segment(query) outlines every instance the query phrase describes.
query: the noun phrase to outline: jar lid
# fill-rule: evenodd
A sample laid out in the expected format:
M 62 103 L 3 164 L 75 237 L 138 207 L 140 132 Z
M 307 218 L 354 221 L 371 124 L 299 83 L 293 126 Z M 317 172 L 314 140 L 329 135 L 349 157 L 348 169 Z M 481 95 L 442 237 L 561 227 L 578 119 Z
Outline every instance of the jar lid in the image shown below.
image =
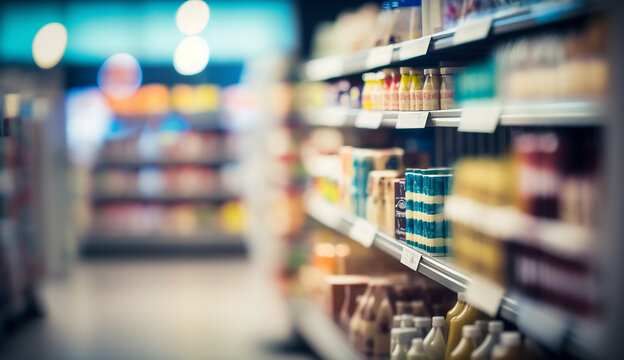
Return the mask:
M 440 73 L 443 75 L 447 75 L 460 73 L 460 72 L 464 71 L 465 68 L 463 67 L 442 67 L 444 68 L 440 68 Z
M 425 68 L 424 70 L 424 74 L 427 75 L 438 75 L 440 72 L 438 68 Z

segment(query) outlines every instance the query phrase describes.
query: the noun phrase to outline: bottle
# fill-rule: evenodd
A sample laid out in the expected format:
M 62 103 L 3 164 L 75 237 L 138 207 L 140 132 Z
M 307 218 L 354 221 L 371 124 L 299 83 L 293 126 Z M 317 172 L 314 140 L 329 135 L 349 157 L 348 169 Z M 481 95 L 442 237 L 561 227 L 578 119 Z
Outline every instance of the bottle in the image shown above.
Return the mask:
M 462 339 L 451 353 L 448 360 L 469 360 L 472 353 L 478 346 L 477 340 L 479 335 L 479 330 L 476 326 L 472 325 L 464 325 L 462 329 Z
M 492 360 L 519 360 L 523 359 L 521 345 L 521 338 L 520 333 L 513 331 L 503 332 L 501 335 L 500 345 L 497 345 L 492 351 Z
M 440 110 L 455 109 L 455 75 L 464 69 L 457 67 L 442 67 L 440 70 L 441 77 L 440 96 Z
M 436 316 L 432 318 L 432 329 L 427 335 L 424 340 L 424 344 L 425 352 L 429 360 L 443 360 L 445 354 L 446 344 L 444 336 L 444 331 L 445 321 L 444 317 L 440 316 Z
M 401 80 L 399 90 L 399 111 L 410 111 L 410 91 L 412 83 L 412 77 L 410 74 L 410 68 L 406 67 L 401 67 L 400 70 L 401 76 Z
M 391 86 L 390 91 L 391 100 L 389 110 L 392 111 L 399 111 L 399 92 L 400 86 L 401 74 L 395 70 L 393 70 L 392 75 L 392 82 Z
M 407 360 L 407 354 L 409 350 L 409 346 L 411 343 L 413 338 L 415 337 L 416 329 L 412 328 L 402 328 L 397 331 L 398 343 L 391 355 L 391 360 Z
M 361 104 L 362 102 L 361 108 L 365 110 L 372 110 L 372 91 L 374 86 L 373 82 L 374 78 L 374 73 L 365 73 L 362 75 L 362 79 L 364 82 L 363 88 L 361 94 Z
M 426 353 L 424 348 L 423 339 L 419 338 L 413 338 L 412 341 L 412 345 L 407 354 L 407 360 L 428 360 Z
M 395 327 L 391 329 L 390 351 L 390 353 L 391 355 L 394 351 L 398 343 L 398 338 L 399 334 L 403 328 L 397 327 Z
M 393 328 L 400 328 L 401 326 L 402 315 L 394 315 L 393 318 Z
M 417 337 L 422 338 L 424 338 L 427 334 L 431 326 L 432 321 L 431 318 L 418 316 L 414 318 L 414 326 L 417 330 Z
M 489 360 L 490 358 L 493 347 L 499 343 L 501 334 L 503 330 L 503 325 L 502 321 L 490 321 L 488 324 L 488 328 L 489 332 L 484 341 L 475 349 L 471 355 L 471 360 Z
M 457 294 L 458 300 L 454 307 L 449 310 L 446 315 L 446 322 L 444 330 L 444 335 L 445 341 L 448 341 L 448 335 L 450 327 L 450 320 L 460 314 L 463 310 L 466 304 L 465 299 L 465 294 L 461 292 Z
M 449 360 L 450 358 L 451 351 L 457 346 L 461 339 L 462 329 L 464 325 L 469 325 L 474 323 L 478 319 L 482 319 L 486 316 L 470 304 L 466 303 L 461 313 L 455 317 L 451 319 L 450 324 L 445 359 Z
M 422 110 L 422 74 L 419 70 L 415 69 L 410 69 L 410 75 L 412 80 L 410 90 L 410 111 L 418 111 Z
M 440 79 L 439 75 L 440 73 L 439 69 L 435 68 L 428 68 L 424 69 L 425 79 L 422 92 L 422 110 L 427 111 L 440 110 Z
M 382 110 L 383 94 L 384 76 L 384 72 L 380 71 L 371 76 L 371 82 L 373 83 L 372 92 L 371 90 L 372 108 L 374 110 Z
M 393 69 L 386 68 L 388 69 L 383 69 L 383 73 L 384 75 L 383 79 L 382 94 L 382 105 L 381 110 L 387 111 L 391 110 L 392 102 L 392 98 L 393 76 Z
M 485 338 L 488 334 L 488 322 L 487 320 L 481 319 L 482 320 L 477 320 L 474 325 L 478 328 L 479 332 L 478 343 L 480 344 L 483 342 Z
M 404 328 L 410 328 L 414 327 L 414 318 L 413 316 L 408 314 L 404 314 L 403 316 L 402 314 L 401 327 Z

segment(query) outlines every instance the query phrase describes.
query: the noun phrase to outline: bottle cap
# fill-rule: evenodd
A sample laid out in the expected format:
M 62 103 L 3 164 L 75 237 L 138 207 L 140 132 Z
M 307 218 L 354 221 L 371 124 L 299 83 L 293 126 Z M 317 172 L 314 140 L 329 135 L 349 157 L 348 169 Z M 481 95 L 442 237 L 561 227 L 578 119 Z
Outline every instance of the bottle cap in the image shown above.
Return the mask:
M 460 302 L 465 302 L 466 300 L 466 298 L 465 293 L 461 292 L 460 291 L 457 295 L 459 303 Z
M 410 72 L 410 68 L 408 67 L 400 67 L 400 73 L 403 75 L 408 75 Z
M 462 329 L 462 335 L 463 337 L 474 338 L 478 338 L 479 336 L 479 330 L 476 326 L 472 325 L 464 325 Z
M 406 315 L 402 315 L 401 326 L 403 328 L 410 328 L 414 326 L 414 318 L 412 315 L 404 314 Z
M 424 351 L 424 346 L 423 339 L 418 337 L 412 339 L 412 347 L 416 348 L 417 350 Z
M 382 69 L 382 73 L 387 77 L 387 76 L 391 76 L 394 71 L 394 69 L 390 68 L 384 68 L 386 69 Z
M 396 315 L 394 316 L 393 317 L 393 328 L 399 328 L 401 323 L 402 317 L 402 315 Z
M 491 355 L 493 359 L 498 358 L 502 358 L 505 356 L 506 350 L 506 349 L 504 345 L 498 344 L 499 345 L 495 345 L 492 349 Z
M 424 74 L 427 75 L 438 75 L 440 72 L 438 68 L 427 68 L 425 69 L 424 70 Z
M 501 344 L 505 345 L 506 346 L 519 346 L 521 341 L 520 333 L 519 332 L 511 331 L 506 331 L 508 332 L 503 332 L 501 335 Z
M 504 326 L 502 321 L 490 321 L 488 325 L 488 331 L 492 333 L 500 333 L 504 330 Z
M 441 327 L 445 326 L 445 318 L 442 316 L 434 316 L 432 319 L 432 323 L 433 327 Z
M 417 327 L 421 328 L 426 327 L 431 327 L 432 321 L 432 319 L 427 317 L 423 317 L 419 316 L 414 318 L 414 326 Z
M 463 67 L 443 67 L 441 68 L 440 69 L 440 73 L 443 75 L 447 75 L 456 74 L 464 71 L 466 69 Z
M 488 330 L 488 321 L 486 320 L 478 320 L 475 322 L 475 326 L 483 333 L 486 333 Z
M 419 69 L 414 68 L 410 68 L 410 75 L 422 75 L 422 71 Z

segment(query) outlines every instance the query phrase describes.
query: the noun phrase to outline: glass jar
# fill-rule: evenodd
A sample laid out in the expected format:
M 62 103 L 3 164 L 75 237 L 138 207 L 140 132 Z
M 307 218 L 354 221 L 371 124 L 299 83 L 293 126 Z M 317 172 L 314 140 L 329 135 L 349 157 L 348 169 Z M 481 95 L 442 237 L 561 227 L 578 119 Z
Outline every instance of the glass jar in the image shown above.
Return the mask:
M 440 109 L 444 110 L 451 109 L 455 109 L 455 74 L 459 73 L 462 68 L 454 67 L 444 67 L 440 69 L 441 76 L 440 101 Z
M 440 73 L 439 69 L 435 68 L 429 68 L 425 69 L 424 68 L 425 80 L 423 87 L 422 96 L 423 100 L 422 101 L 423 105 L 422 110 L 427 111 L 440 110 Z
M 400 67 L 401 78 L 399 90 L 399 111 L 409 111 L 411 106 L 410 99 L 411 96 L 410 93 L 412 81 L 412 77 L 410 73 L 410 68 L 406 67 Z

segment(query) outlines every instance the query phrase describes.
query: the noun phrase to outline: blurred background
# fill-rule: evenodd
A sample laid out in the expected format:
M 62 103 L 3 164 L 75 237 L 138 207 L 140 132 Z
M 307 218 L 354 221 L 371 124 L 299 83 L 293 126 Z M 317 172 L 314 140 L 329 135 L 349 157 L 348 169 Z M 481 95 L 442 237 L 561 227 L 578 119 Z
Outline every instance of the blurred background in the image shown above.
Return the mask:
M 622 273 L 624 196 L 623 125 L 624 4 L 618 1 L 580 0 L 411 0 L 389 1 L 338 0 L 327 2 L 295 0 L 9 1 L 0 2 L 0 353 L 1 359 L 611 359 L 624 352 L 620 338 L 624 328 Z

